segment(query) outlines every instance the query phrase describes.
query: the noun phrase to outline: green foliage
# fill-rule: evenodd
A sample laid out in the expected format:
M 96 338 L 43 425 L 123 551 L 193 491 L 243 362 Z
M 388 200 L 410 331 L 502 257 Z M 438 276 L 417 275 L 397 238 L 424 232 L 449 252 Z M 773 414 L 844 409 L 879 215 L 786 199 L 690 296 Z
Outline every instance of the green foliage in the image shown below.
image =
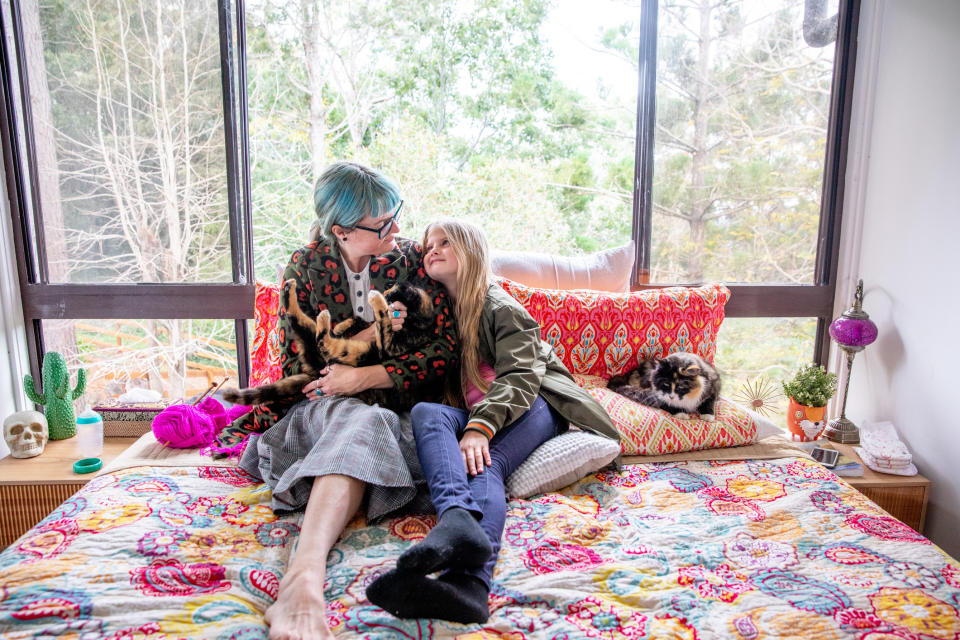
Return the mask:
M 812 363 L 799 369 L 791 379 L 782 383 L 782 387 L 785 395 L 792 398 L 799 404 L 816 407 L 825 406 L 837 389 L 837 375 L 831 372 L 827 372 L 823 366 Z

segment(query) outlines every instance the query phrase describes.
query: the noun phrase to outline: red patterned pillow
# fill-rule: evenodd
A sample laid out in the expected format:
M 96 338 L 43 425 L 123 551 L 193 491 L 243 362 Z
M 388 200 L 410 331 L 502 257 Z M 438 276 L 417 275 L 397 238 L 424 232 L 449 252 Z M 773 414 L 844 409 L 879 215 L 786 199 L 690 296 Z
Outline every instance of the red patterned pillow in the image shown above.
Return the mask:
M 716 350 L 716 336 L 724 317 L 724 306 L 730 295 L 729 288 L 719 283 L 692 288 L 684 287 L 659 288 L 621 294 L 584 290 L 554 290 L 533 288 L 501 278 L 498 283 L 512 296 L 520 302 L 540 325 L 543 338 L 551 344 L 571 373 L 609 378 L 633 367 L 641 360 L 681 351 L 695 353 L 712 363 Z
M 280 285 L 263 283 L 258 281 L 255 284 L 255 302 L 254 335 L 251 351 L 251 372 L 249 384 L 253 387 L 273 382 L 281 378 L 279 335 L 277 331 L 280 289 Z
M 587 390 L 606 410 L 621 436 L 621 450 L 626 455 L 659 455 L 690 451 L 745 445 L 755 443 L 760 435 L 766 435 L 767 427 L 760 419 L 738 405 L 723 398 L 719 399 L 716 406 L 716 420 L 710 422 L 697 419 L 678 420 L 666 411 L 651 408 L 637 403 L 606 388 L 594 387 Z

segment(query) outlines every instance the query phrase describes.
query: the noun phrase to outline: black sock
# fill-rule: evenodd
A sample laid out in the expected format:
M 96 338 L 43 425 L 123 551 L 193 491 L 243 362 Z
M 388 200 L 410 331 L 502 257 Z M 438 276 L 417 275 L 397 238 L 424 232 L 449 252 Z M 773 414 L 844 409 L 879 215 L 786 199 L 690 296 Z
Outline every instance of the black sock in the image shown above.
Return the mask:
M 394 569 L 377 578 L 366 588 L 366 595 L 369 601 L 400 618 L 433 618 L 462 623 L 485 623 L 489 616 L 489 589 L 479 578 L 458 572 L 446 573 L 436 580 L 421 574 L 406 572 Z
M 406 572 L 428 574 L 449 567 L 472 569 L 481 567 L 490 559 L 492 548 L 488 537 L 472 514 L 464 508 L 455 507 L 444 512 L 437 524 L 429 533 L 424 540 L 402 553 L 397 562 L 397 568 Z

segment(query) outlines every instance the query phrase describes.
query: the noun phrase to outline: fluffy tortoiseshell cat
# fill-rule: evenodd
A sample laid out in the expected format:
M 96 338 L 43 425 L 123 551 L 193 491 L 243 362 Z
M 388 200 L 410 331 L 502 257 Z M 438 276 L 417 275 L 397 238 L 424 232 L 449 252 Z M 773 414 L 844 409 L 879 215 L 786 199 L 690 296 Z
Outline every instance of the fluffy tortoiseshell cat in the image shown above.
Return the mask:
M 717 370 L 702 358 L 692 353 L 680 352 L 671 354 L 663 358 L 656 358 L 642 361 L 638 367 L 624 374 L 611 377 L 607 384 L 608 388 L 636 402 L 655 408 L 664 409 L 679 419 L 688 419 L 692 413 L 699 414 L 701 420 L 715 421 L 715 406 L 720 393 L 721 383 Z
M 370 325 L 362 320 L 350 318 L 332 327 L 329 311 L 322 310 L 315 320 L 306 315 L 299 306 L 293 279 L 284 284 L 283 295 L 288 299 L 287 309 L 302 373 L 285 377 L 273 383 L 240 390 L 228 389 L 222 394 L 225 399 L 236 404 L 247 405 L 266 403 L 302 396 L 301 390 L 309 382 L 320 377 L 319 373 L 326 365 L 339 363 L 357 367 L 377 364 L 385 357 L 396 357 L 426 345 L 433 337 L 435 325 L 435 316 L 433 303 L 425 291 L 405 282 L 398 283 L 383 294 L 377 291 L 370 291 L 368 300 L 374 312 L 375 338 L 373 342 L 351 338 Z M 411 393 L 399 393 L 396 389 L 369 389 L 355 396 L 370 404 L 376 403 L 398 411 L 411 409 L 417 400 Z M 393 331 L 388 305 L 397 300 L 408 309 L 401 331 Z

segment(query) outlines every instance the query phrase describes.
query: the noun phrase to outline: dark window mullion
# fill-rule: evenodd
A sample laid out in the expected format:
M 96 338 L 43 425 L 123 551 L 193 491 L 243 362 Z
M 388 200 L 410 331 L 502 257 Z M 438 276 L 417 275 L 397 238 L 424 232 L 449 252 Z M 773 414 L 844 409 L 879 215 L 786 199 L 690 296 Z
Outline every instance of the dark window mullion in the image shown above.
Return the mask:
M 635 241 L 635 265 L 631 283 L 635 287 L 649 283 L 652 249 L 652 194 L 654 162 L 656 86 L 657 42 L 658 2 L 655 0 L 641 3 L 641 31 L 639 47 L 639 65 L 636 144 L 633 204 L 633 237 Z
M 246 272 L 245 245 L 241 237 L 242 231 L 240 220 L 241 189 L 240 172 L 237 143 L 236 97 L 234 71 L 234 50 L 231 18 L 231 0 L 217 0 L 219 25 L 221 78 L 224 116 L 224 131 L 225 141 L 229 231 L 231 247 L 233 283 L 246 283 L 250 275 Z
M 249 156 L 249 137 L 246 80 L 245 0 L 235 0 L 236 14 L 236 85 L 237 125 L 236 129 L 239 146 L 238 166 L 241 183 L 241 208 L 237 215 L 240 224 L 243 247 L 244 272 L 248 283 L 253 283 L 255 276 L 253 254 L 251 184 Z M 248 324 L 246 320 L 237 318 L 235 322 L 236 352 L 238 370 L 238 382 L 241 387 L 248 387 L 251 368 L 249 345 Z
M 250 284 L 39 284 L 27 286 L 22 293 L 25 319 L 237 319 L 252 318 L 254 309 L 254 285 Z
M 845 0 L 840 3 L 828 130 L 819 232 L 814 280 L 817 285 L 825 286 L 830 291 L 831 307 L 819 316 L 814 354 L 814 361 L 826 365 L 829 355 L 830 343 L 827 328 L 833 313 L 832 302 L 835 298 L 848 146 L 856 61 L 860 0 Z
M 28 282 L 49 283 L 49 272 L 46 251 L 46 244 L 37 175 L 36 153 L 32 109 L 29 98 L 30 94 L 20 6 L 19 0 L 10 0 L 11 28 L 14 37 L 15 57 L 6 57 L 9 66 L 16 64 L 23 131 L 23 137 L 29 180 L 30 207 L 27 207 L 26 188 L 22 193 L 23 197 L 20 201 L 21 211 L 33 211 L 32 234 L 29 224 L 25 227 L 24 246 L 35 248 L 28 273 Z M 7 87 L 12 91 L 12 79 L 8 76 L 4 78 Z M 19 136 L 15 136 L 10 140 L 10 145 L 19 145 Z M 12 123 L 14 133 L 18 130 L 14 116 Z M 5 31 L 1 36 L 5 38 Z M 26 215 L 23 222 L 27 222 Z

